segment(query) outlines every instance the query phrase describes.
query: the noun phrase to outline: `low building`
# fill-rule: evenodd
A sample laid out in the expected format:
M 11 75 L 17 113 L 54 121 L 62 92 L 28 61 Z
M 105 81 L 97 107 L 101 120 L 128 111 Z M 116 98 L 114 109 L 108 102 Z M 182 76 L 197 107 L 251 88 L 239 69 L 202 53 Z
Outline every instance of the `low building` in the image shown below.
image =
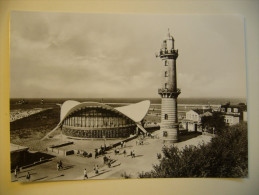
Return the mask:
M 11 163 L 11 169 L 13 169 L 18 166 L 19 167 L 25 164 L 27 160 L 28 152 L 29 148 L 27 147 L 14 144 L 11 143 L 10 146 Z
M 212 111 L 209 109 L 194 109 L 196 110 L 191 110 L 187 112 L 186 113 L 186 118 L 182 120 L 181 124 L 182 128 L 187 130 L 190 131 L 201 131 L 201 118 L 204 116 L 212 116 Z
M 230 126 L 241 123 L 239 122 L 242 121 L 247 121 L 247 111 L 246 113 L 247 108 L 246 105 L 241 103 L 242 104 L 234 105 L 230 105 L 230 103 L 226 103 L 226 104 L 221 106 L 220 111 L 224 116 L 225 123 Z
M 238 116 L 227 114 L 225 115 L 224 116 L 224 120 L 227 125 L 231 126 L 237 124 L 239 124 L 240 120 L 239 116 Z
M 201 118 L 204 116 L 212 116 L 212 111 L 209 109 L 194 109 L 196 110 L 191 110 L 187 112 L 186 113 L 186 119 L 189 120 L 199 122 L 201 122 Z

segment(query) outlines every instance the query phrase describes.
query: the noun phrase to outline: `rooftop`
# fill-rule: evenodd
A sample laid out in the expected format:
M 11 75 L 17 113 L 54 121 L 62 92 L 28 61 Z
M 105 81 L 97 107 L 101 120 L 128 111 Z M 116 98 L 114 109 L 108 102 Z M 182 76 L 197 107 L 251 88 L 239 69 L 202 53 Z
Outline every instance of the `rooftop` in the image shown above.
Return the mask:
M 67 100 L 69 101 L 64 102 L 61 107 L 60 122 L 61 123 L 67 116 L 73 112 L 82 109 L 80 108 L 91 107 L 99 107 L 105 109 L 111 110 L 118 113 L 122 114 L 128 117 L 134 121 L 135 122 L 140 122 L 146 115 L 149 109 L 150 105 L 150 101 L 148 100 L 142 101 L 138 103 L 132 104 L 125 106 L 114 108 L 104 104 L 96 102 L 85 102 L 81 103 L 76 101 L 71 100 Z
M 228 103 L 220 106 L 223 108 L 238 108 L 244 110 L 248 109 L 246 108 L 248 107 L 244 104 L 242 104 L 232 105 Z
M 11 143 L 10 146 L 10 152 L 13 153 L 11 152 L 16 152 L 30 149 L 27 147 L 14 144 Z

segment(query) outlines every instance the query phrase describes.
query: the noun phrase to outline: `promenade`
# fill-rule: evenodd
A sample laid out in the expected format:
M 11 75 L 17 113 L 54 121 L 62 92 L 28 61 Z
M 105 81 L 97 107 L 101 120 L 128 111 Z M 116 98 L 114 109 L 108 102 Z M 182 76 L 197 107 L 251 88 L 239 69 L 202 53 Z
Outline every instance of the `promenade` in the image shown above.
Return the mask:
M 86 158 L 75 155 L 71 155 L 64 157 L 54 157 L 51 161 L 41 164 L 24 169 L 19 173 L 17 178 L 14 177 L 14 173 L 13 172 L 10 179 L 14 182 L 29 182 L 26 178 L 27 171 L 31 174 L 30 182 L 50 181 L 71 180 L 84 180 L 84 169 L 87 169 L 88 179 L 120 179 L 124 178 L 124 174 L 130 178 L 138 178 L 138 173 L 152 170 L 154 164 L 158 164 L 157 153 L 161 153 L 161 150 L 164 145 L 161 139 L 157 139 L 145 138 L 143 144 L 144 145 L 136 145 L 136 139 L 132 140 L 127 143 L 125 148 L 116 147 L 120 150 L 120 153 L 116 155 L 113 150 L 108 151 L 106 155 L 116 162 L 112 163 L 110 168 L 103 163 L 103 155 L 95 159 L 94 157 L 90 158 Z M 179 148 L 183 148 L 187 145 L 197 145 L 203 142 L 208 143 L 212 136 L 200 135 L 196 137 L 182 142 L 174 144 Z M 63 169 L 57 170 L 57 163 L 60 159 L 63 164 Z M 99 168 L 99 172 L 97 175 L 93 169 L 97 164 Z M 134 151 L 135 155 L 135 159 L 130 156 L 130 151 Z M 122 150 L 126 150 L 127 154 L 125 157 Z

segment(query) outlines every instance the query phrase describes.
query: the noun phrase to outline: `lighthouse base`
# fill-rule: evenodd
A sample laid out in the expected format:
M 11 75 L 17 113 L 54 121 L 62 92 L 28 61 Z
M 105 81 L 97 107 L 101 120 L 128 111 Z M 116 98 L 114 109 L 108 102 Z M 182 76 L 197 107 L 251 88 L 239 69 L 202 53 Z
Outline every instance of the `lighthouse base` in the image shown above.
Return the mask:
M 175 124 L 168 126 L 170 125 L 161 125 L 160 134 L 160 140 L 161 138 L 164 142 L 165 143 L 171 144 L 176 143 L 179 141 L 179 124 L 177 123 Z

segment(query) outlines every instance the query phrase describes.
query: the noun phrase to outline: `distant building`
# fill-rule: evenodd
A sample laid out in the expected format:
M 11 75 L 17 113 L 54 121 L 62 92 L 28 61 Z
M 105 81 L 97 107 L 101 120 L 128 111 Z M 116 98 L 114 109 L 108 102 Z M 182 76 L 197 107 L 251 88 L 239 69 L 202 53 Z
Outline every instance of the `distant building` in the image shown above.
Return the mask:
M 182 127 L 187 130 L 190 131 L 197 131 L 201 130 L 201 118 L 204 116 L 212 116 L 212 110 L 208 109 L 194 109 L 196 110 L 191 110 L 187 112 L 186 113 L 186 117 L 183 121 L 182 119 Z
M 224 116 L 224 120 L 227 125 L 231 126 L 237 124 L 239 124 L 240 120 L 239 116 L 238 116 L 227 114 L 225 115 Z
M 212 116 L 212 111 L 208 109 L 207 110 L 201 109 L 194 109 L 196 110 L 191 110 L 187 112 L 186 113 L 186 119 L 189 120 L 198 122 L 202 122 L 201 121 L 202 116 Z
M 245 104 L 231 105 L 229 104 L 231 103 L 226 103 L 226 104 L 221 106 L 220 111 L 224 116 L 225 123 L 230 126 L 237 124 L 239 124 L 240 121 L 247 121 L 247 116 L 246 112 L 247 108 Z
M 23 99 L 18 101 L 17 100 L 16 104 L 28 104 L 28 102 Z

